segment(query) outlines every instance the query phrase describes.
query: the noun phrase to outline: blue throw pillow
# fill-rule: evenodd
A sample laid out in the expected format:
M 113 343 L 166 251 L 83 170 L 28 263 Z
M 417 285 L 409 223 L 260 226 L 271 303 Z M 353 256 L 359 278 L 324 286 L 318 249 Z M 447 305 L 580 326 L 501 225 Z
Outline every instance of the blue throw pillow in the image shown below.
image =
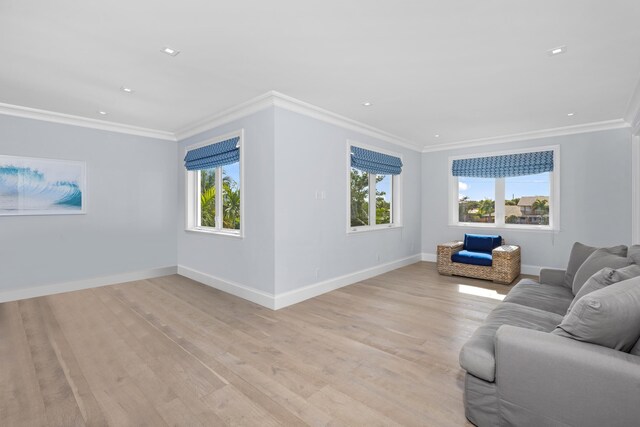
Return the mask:
M 491 253 L 492 250 L 502 244 L 502 240 L 501 236 L 497 235 L 489 235 L 469 234 L 465 234 L 464 245 L 464 249 L 468 251 L 477 252 Z

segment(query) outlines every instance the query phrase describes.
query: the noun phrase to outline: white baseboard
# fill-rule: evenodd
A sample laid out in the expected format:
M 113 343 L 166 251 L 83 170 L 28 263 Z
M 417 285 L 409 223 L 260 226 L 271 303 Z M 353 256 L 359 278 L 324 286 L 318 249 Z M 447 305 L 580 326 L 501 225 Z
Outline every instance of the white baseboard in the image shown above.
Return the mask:
M 538 276 L 539 272 L 542 267 L 541 266 L 527 265 L 522 264 L 521 267 L 521 274 L 533 275 Z M 433 262 L 437 262 L 437 255 L 430 253 L 421 253 L 421 261 Z
M 0 302 L 6 302 L 67 292 L 104 286 L 109 285 L 170 275 L 177 273 L 177 266 L 171 266 L 118 274 L 74 281 L 41 286 L 10 290 L 4 291 L 0 291 Z
M 268 308 L 275 309 L 274 304 L 274 294 L 262 291 L 224 279 L 219 278 L 190 268 L 179 264 L 177 270 L 178 274 L 214 288 L 230 294 L 250 301 Z
M 274 306 L 275 310 L 289 306 L 342 287 L 355 283 L 420 261 L 421 255 L 417 254 L 412 256 L 373 267 L 306 286 L 302 288 L 282 293 L 275 296 Z
M 437 256 L 436 254 L 428 253 L 422 253 L 421 256 L 421 261 L 432 262 L 437 262 Z
M 345 275 L 276 295 L 223 279 L 180 265 L 178 267 L 178 274 L 212 287 L 271 309 L 277 310 L 334 290 L 384 273 L 420 261 L 420 254 L 408 257 Z

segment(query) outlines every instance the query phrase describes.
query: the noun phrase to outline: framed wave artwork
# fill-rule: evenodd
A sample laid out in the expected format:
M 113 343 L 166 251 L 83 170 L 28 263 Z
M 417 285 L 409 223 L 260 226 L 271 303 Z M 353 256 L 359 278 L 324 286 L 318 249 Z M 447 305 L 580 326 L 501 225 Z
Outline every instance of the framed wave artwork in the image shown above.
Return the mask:
M 0 155 L 0 215 L 41 215 L 86 214 L 86 162 Z

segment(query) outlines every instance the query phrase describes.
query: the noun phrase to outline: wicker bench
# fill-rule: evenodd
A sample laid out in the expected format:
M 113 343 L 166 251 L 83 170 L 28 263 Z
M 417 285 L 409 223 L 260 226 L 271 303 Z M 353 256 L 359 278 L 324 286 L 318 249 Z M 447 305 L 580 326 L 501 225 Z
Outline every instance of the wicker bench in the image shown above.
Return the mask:
M 492 266 L 484 266 L 453 262 L 451 258 L 453 254 L 462 250 L 464 245 L 463 241 L 458 241 L 450 242 L 438 245 L 437 250 L 437 267 L 440 274 L 449 276 L 454 275 L 489 280 L 497 283 L 506 284 L 510 284 L 513 280 L 519 276 L 521 263 L 520 256 L 520 247 L 515 245 L 505 245 L 503 240 L 502 245 L 493 249 L 492 254 Z

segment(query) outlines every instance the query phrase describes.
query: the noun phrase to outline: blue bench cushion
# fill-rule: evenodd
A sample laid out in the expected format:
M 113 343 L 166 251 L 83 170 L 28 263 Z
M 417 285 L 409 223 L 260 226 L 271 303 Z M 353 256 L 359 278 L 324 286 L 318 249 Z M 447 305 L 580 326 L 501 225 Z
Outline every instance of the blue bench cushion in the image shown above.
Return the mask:
M 469 234 L 465 234 L 464 243 L 464 249 L 468 251 L 475 252 L 481 252 L 490 253 L 495 247 L 501 246 L 502 240 L 501 236 L 497 235 L 489 235 Z
M 484 252 L 475 252 L 466 250 L 462 250 L 452 255 L 451 259 L 454 262 L 483 266 L 492 266 L 492 254 Z

